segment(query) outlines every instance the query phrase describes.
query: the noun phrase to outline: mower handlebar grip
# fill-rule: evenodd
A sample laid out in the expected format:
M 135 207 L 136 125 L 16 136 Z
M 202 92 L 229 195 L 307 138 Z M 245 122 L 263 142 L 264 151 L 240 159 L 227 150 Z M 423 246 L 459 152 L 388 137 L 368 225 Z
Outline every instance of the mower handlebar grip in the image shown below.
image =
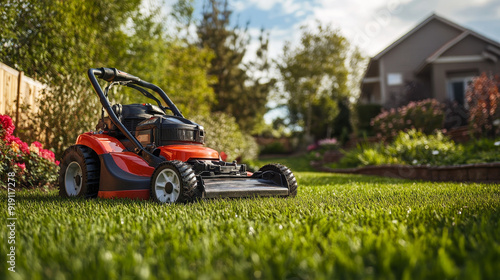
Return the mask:
M 105 80 L 109 82 L 116 81 L 132 81 L 139 82 L 142 80 L 141 79 L 135 76 L 129 74 L 125 72 L 119 70 L 115 68 L 101 68 L 99 69 L 101 73 L 98 73 L 98 77 Z

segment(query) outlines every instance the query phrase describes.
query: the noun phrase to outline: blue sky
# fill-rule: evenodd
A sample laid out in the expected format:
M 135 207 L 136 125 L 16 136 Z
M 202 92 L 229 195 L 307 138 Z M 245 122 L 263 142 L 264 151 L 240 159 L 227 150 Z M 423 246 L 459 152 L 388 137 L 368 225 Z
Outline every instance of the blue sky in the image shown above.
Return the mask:
M 274 58 L 280 55 L 285 42 L 298 43 L 300 36 L 300 25 L 313 26 L 318 21 L 340 29 L 345 36 L 361 48 L 365 55 L 370 56 L 375 55 L 433 13 L 437 14 L 465 27 L 473 30 L 489 38 L 500 42 L 500 0 L 349 0 L 315 0 L 311 1 L 301 0 L 229 0 L 230 7 L 234 12 L 234 21 L 238 20 L 241 26 L 250 20 L 250 33 L 256 39 L 262 26 L 270 33 L 270 54 Z M 195 0 L 195 15 L 200 16 L 204 0 Z M 258 45 L 255 40 L 252 45 L 253 49 Z

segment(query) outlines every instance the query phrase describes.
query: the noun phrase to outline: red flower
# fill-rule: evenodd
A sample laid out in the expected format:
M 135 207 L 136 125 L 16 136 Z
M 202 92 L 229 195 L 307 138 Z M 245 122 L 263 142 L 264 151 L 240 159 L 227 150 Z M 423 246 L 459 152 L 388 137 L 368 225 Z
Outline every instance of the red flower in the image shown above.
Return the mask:
M 42 144 L 40 142 L 36 141 L 35 141 L 31 144 L 34 145 L 35 147 L 39 147 L 37 148 L 42 149 Z
M 26 169 L 25 163 L 16 163 L 16 164 L 20 169 L 21 167 L 22 172 L 23 171 Z
M 46 159 L 52 162 L 55 162 L 55 156 L 53 152 L 49 150 L 45 149 L 40 149 L 40 155 L 41 157 Z
M 220 156 L 223 162 L 224 161 L 226 160 L 228 156 L 225 152 L 221 151 L 220 154 Z
M 10 116 L 6 115 L 0 115 L 0 126 L 1 128 L 0 133 L 0 137 L 2 140 L 6 140 L 8 137 L 12 135 L 15 128 L 15 127 Z
M 27 154 L 31 153 L 29 151 L 29 146 L 24 142 L 17 137 L 12 135 L 9 135 L 6 140 L 8 144 L 9 143 L 13 143 L 12 142 L 16 143 L 19 147 L 19 148 L 23 153 Z

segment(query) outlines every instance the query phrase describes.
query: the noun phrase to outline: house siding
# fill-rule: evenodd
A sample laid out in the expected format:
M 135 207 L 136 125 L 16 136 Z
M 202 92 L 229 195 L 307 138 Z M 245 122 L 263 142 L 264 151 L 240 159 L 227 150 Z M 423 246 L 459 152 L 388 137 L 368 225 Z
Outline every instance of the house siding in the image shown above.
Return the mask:
M 480 55 L 486 49 L 487 43 L 480 39 L 471 35 L 469 35 L 461 41 L 454 46 L 449 49 L 441 55 L 441 57 L 452 56 L 460 56 L 473 55 L 475 54 Z
M 500 73 L 500 64 L 487 61 L 482 62 L 464 63 L 439 63 L 433 64 L 432 69 L 432 76 L 434 96 L 438 101 L 443 102 L 448 99 L 447 88 L 447 82 L 448 78 L 453 77 L 458 77 L 462 76 L 464 77 L 472 75 L 476 76 L 484 72 L 493 74 L 494 73 Z
M 425 26 L 417 31 L 397 46 L 385 54 L 380 60 L 380 64 L 384 65 L 380 72 L 381 80 L 382 104 L 386 104 L 391 99 L 391 95 L 395 94 L 399 95 L 403 94 L 404 88 L 404 82 L 415 81 L 419 81 L 415 76 L 415 70 L 425 59 L 431 55 L 444 44 L 460 34 L 462 31 L 436 20 L 433 20 Z M 391 86 L 387 85 L 387 75 L 390 73 L 401 73 L 403 78 L 403 85 Z M 428 83 L 428 81 L 423 81 L 423 83 Z

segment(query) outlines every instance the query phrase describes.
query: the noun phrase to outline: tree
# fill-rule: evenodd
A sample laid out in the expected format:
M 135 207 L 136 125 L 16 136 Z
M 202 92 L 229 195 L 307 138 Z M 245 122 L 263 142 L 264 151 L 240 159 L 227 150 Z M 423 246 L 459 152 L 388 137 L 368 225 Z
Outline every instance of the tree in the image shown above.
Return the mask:
M 78 134 L 94 128 L 100 113 L 100 105 L 86 77 L 86 69 L 93 67 L 115 67 L 147 80 L 157 83 L 166 91 L 185 113 L 208 113 L 214 100 L 213 93 L 208 85 L 207 72 L 211 55 L 210 50 L 199 50 L 197 44 L 189 42 L 176 33 L 172 35 L 167 32 L 169 25 L 177 19 L 187 19 L 192 12 L 191 3 L 181 0 L 175 11 L 180 16 L 166 21 L 159 12 L 161 7 L 152 5 L 148 11 L 141 9 L 141 0 L 82 1 L 78 0 L 56 1 L 26 1 L 6 0 L 0 7 L 0 18 L 5 27 L 0 34 L 0 61 L 11 65 L 46 84 L 50 90 L 45 93 L 40 101 L 40 109 L 36 116 L 30 116 L 36 122 L 23 130 L 28 133 L 24 137 L 39 140 L 40 135 L 45 135 L 45 145 L 54 148 L 57 154 L 73 142 Z M 127 96 L 128 101 L 134 101 L 134 96 Z M 114 102 L 120 102 L 125 100 L 118 98 Z
M 60 1 L 20 1 L 8 0 L 1 6 L 0 17 L 6 28 L 0 34 L 0 60 L 47 84 L 50 91 L 45 92 L 39 105 L 40 110 L 29 118 L 35 120 L 27 128 L 24 123 L 20 130 L 26 132 L 25 137 L 36 141 L 43 134 L 45 145 L 54 148 L 58 155 L 63 148 L 73 142 L 78 134 L 91 128 L 95 125 L 98 115 L 97 99 L 89 86 L 85 73 L 88 68 L 106 65 L 119 65 L 120 58 L 126 54 L 126 35 L 122 29 L 122 25 L 134 10 L 139 9 L 140 0 L 112 1 L 80 1 L 76 0 Z
M 290 124 L 299 127 L 309 142 L 313 138 L 331 137 L 335 128 L 332 124 L 339 112 L 339 102 L 346 102 L 350 96 L 350 86 L 353 74 L 358 69 L 351 69 L 355 62 L 361 58 L 356 50 L 352 50 L 347 39 L 340 34 L 338 30 L 334 30 L 327 26 L 323 26 L 318 23 L 315 31 L 302 27 L 301 45 L 291 48 L 289 42 L 285 44 L 280 62 L 278 66 L 281 76 L 282 85 L 287 102 Z
M 270 65 L 267 57 L 268 37 L 262 30 L 260 38 L 260 47 L 257 52 L 255 61 L 245 65 L 243 62 L 250 39 L 247 33 L 248 24 L 243 29 L 238 26 L 230 27 L 230 19 L 232 12 L 228 7 L 227 1 L 209 0 L 204 4 L 203 18 L 198 27 L 198 35 L 201 46 L 211 49 L 215 56 L 212 60 L 209 73 L 217 79 L 211 85 L 216 95 L 216 103 L 213 108 L 213 112 L 224 112 L 235 117 L 241 128 L 246 131 L 250 131 L 255 125 L 263 120 L 263 116 L 267 110 L 265 106 L 267 102 L 269 93 L 274 82 L 272 79 L 266 79 L 258 75 L 249 75 L 250 72 L 264 73 L 269 70 Z
M 500 81 L 500 77 L 488 77 L 485 72 L 478 77 L 474 78 L 472 83 L 469 87 L 466 94 L 466 99 L 469 106 L 469 120 L 473 127 L 475 129 L 490 137 L 495 137 L 496 133 L 495 129 L 494 120 L 500 118 L 500 90 L 499 92 Z
M 174 12 L 169 16 L 160 15 L 161 7 L 152 6 L 150 11 L 143 12 L 139 11 L 133 14 L 130 27 L 134 32 L 130 35 L 127 55 L 123 57 L 123 68 L 138 76 L 142 79 L 156 84 L 164 90 L 186 116 L 197 114 L 205 115 L 209 113 L 215 101 L 215 96 L 209 83 L 214 80 L 209 78 L 207 74 L 213 54 L 208 48 L 199 48 L 197 42 L 191 42 L 187 35 L 181 32 L 189 27 L 192 10 L 188 2 L 180 0 L 175 6 Z M 129 96 L 129 101 L 140 102 L 139 99 L 144 97 L 133 92 L 137 95 Z M 176 26 L 175 33 L 171 33 L 172 25 Z

